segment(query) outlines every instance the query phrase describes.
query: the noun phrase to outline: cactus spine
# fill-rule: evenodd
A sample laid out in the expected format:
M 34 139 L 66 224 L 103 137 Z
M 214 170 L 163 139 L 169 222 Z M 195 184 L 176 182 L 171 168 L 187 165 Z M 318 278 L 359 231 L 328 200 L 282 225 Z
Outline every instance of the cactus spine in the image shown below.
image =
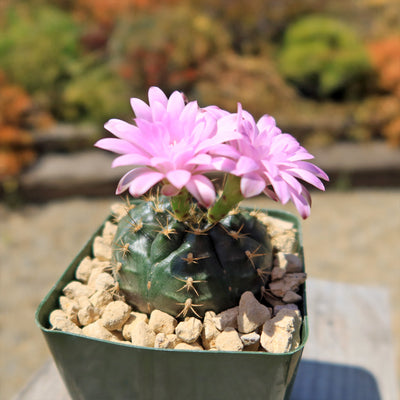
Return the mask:
M 272 268 L 272 247 L 265 226 L 247 211 L 232 212 L 217 222 L 210 223 L 205 212 L 197 206 L 184 209 L 185 219 L 176 214 L 177 204 L 185 201 L 185 195 L 173 201 L 163 196 L 154 196 L 146 200 L 136 199 L 131 201 L 127 214 L 119 223 L 113 246 L 113 261 L 117 280 L 128 301 L 141 311 L 148 313 L 156 308 L 175 316 L 183 317 L 193 315 L 203 316 L 206 311 L 211 310 L 218 312 L 237 305 L 241 294 L 249 290 L 259 296 Z

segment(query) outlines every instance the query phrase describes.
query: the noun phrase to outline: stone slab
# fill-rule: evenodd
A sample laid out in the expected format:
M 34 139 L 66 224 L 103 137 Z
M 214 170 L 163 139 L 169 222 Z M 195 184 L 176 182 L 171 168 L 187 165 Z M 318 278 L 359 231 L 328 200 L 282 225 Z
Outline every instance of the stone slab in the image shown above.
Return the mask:
M 340 142 L 324 147 L 309 149 L 310 153 L 315 156 L 314 162 L 320 167 L 328 173 L 331 181 L 330 185 L 342 187 L 371 187 L 400 186 L 400 148 L 390 147 L 387 143 L 375 141 L 376 142 L 356 143 L 348 143 Z
M 20 183 L 20 192 L 24 199 L 31 201 L 41 201 L 77 195 L 90 196 L 109 196 L 114 194 L 118 181 L 128 169 L 124 168 L 111 168 L 112 161 L 115 157 L 113 155 L 101 150 L 85 150 L 87 151 L 75 152 L 69 154 L 57 153 L 50 153 L 41 157 L 33 167 L 21 176 Z
M 114 193 L 119 180 L 130 167 L 109 168 L 116 155 L 97 149 L 92 149 L 69 153 L 48 153 L 39 158 L 38 162 L 22 175 L 20 179 L 20 190 L 22 197 L 28 201 L 42 201 L 76 195 L 93 196 L 108 196 Z M 314 149 L 310 152 L 315 155 L 315 163 L 327 172 L 331 181 L 327 186 L 346 188 L 351 187 L 400 187 L 400 149 L 391 148 L 386 143 L 374 142 L 364 144 L 340 143 L 324 148 Z

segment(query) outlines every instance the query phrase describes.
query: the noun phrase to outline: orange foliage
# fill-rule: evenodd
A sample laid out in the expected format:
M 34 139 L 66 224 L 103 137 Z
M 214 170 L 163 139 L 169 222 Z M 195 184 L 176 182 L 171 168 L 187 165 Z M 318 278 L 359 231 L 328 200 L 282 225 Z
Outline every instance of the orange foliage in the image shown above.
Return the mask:
M 397 118 L 396 118 L 391 121 L 385 126 L 383 130 L 383 134 L 387 139 L 390 144 L 394 146 L 400 146 L 400 118 L 398 115 Z
M 156 8 L 160 6 L 173 4 L 178 2 L 179 0 L 162 0 L 157 1 L 147 0 L 117 0 L 119 1 L 111 0 L 77 0 L 75 6 L 75 13 L 78 18 L 94 20 L 97 23 L 103 26 L 108 27 L 112 26 L 117 18 L 133 12 L 154 10 Z
M 382 133 L 391 145 L 400 146 L 400 36 L 394 36 L 371 43 L 368 47 L 372 63 L 376 71 L 379 85 L 382 89 L 392 94 L 391 99 L 383 102 L 386 114 L 390 114 L 391 117 L 382 128 Z
M 0 77 L 0 86 L 1 90 L 0 97 L 0 125 L 14 124 L 18 124 L 20 120 L 22 115 L 32 106 L 31 101 L 29 97 L 23 89 L 17 86 L 11 85 L 7 85 L 3 79 L 2 83 L 1 76 Z
M 31 135 L 26 131 L 21 128 L 22 122 L 27 113 L 32 106 L 31 100 L 24 90 L 19 87 L 7 83 L 4 74 L 0 72 L 0 181 L 8 177 L 16 175 L 26 166 L 33 162 L 35 155 L 31 147 L 32 141 Z
M 5 149 L 0 149 L 0 182 L 7 178 L 18 175 L 21 169 L 29 165 L 34 161 L 36 157 L 34 151 L 30 149 L 20 149 L 17 153 L 15 150 Z
M 398 97 L 400 97 L 400 36 L 395 36 L 374 42 L 369 45 L 369 51 L 372 63 L 378 75 L 379 83 L 382 88 L 394 94 Z

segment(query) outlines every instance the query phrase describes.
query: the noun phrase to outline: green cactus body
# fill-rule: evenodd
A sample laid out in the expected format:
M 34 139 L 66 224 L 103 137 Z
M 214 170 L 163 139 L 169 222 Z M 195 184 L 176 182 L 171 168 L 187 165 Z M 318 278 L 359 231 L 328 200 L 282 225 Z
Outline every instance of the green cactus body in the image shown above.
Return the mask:
M 201 210 L 193 211 L 191 222 L 181 222 L 172 217 L 172 209 L 168 199 L 161 197 L 154 201 L 134 200 L 127 215 L 120 220 L 113 245 L 113 263 L 120 288 L 130 303 L 140 311 L 148 313 L 157 308 L 174 316 L 186 317 L 186 314 L 203 316 L 206 311 L 211 310 L 218 312 L 238 305 L 241 293 L 250 290 L 257 296 L 268 279 L 272 266 L 272 247 L 265 226 L 247 211 L 232 213 L 213 226 L 208 223 Z

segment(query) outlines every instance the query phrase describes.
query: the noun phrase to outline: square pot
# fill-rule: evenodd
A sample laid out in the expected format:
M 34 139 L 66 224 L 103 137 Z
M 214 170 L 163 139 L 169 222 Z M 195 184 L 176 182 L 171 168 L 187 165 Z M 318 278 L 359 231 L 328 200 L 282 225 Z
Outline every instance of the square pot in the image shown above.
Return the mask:
M 238 399 L 289 400 L 293 384 L 304 346 L 308 337 L 308 320 L 306 308 L 305 285 L 302 285 L 300 292 L 303 298 L 300 308 L 303 318 L 300 346 L 293 351 L 282 354 L 275 354 L 262 352 L 195 351 L 148 348 L 107 341 L 71 333 L 51 329 L 49 322 L 49 314 L 59 307 L 58 300 L 65 285 L 75 278 L 75 270 L 83 258 L 92 255 L 92 245 L 94 238 L 101 234 L 104 223 L 90 239 L 40 304 L 36 313 L 36 323 L 42 331 L 60 373 L 73 400 L 113 399 L 126 400 L 169 400 Z M 297 230 L 300 247 L 300 256 L 304 262 L 300 221 L 295 216 L 287 212 L 272 210 L 265 210 L 270 216 L 292 222 Z

